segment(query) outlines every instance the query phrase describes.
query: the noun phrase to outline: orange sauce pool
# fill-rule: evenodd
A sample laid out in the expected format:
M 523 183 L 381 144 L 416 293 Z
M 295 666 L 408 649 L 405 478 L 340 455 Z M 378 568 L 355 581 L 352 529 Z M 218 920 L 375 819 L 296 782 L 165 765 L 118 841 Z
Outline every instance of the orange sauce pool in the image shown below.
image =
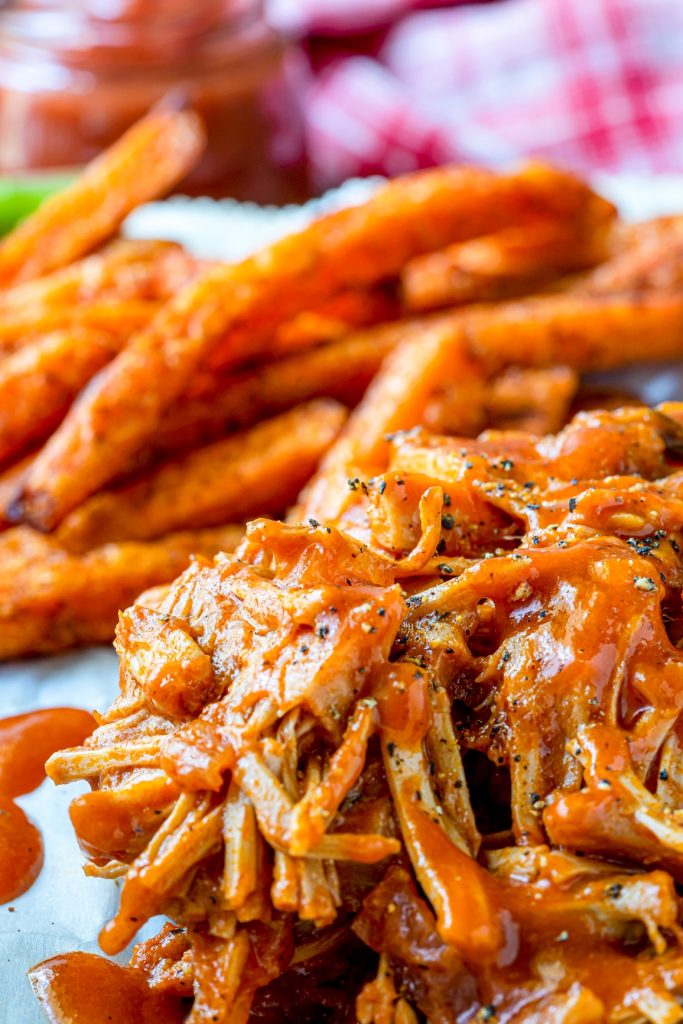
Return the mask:
M 60 1024 L 67 1020 L 71 1024 L 180 1024 L 185 1019 L 186 1009 L 178 998 L 155 992 L 149 988 L 142 972 L 120 966 L 97 955 L 74 952 L 53 957 L 33 967 L 28 973 L 34 992 L 49 1021 Z
M 58 749 L 80 745 L 96 726 L 94 718 L 86 711 L 68 708 L 56 708 L 32 712 L 0 720 L 0 903 L 9 902 L 27 890 L 39 874 L 43 860 L 43 847 L 40 833 L 13 799 L 37 788 L 45 777 L 44 763 Z M 67 1020 L 72 1024 L 181 1024 L 187 1012 L 180 999 L 155 992 L 150 989 L 142 972 L 122 967 L 97 955 L 75 952 L 54 957 L 32 968 L 29 976 L 37 998 L 50 1021 L 60 1024 Z
M 95 720 L 87 711 L 69 708 L 56 708 L 35 711 L 0 720 L 0 904 L 12 901 L 28 889 L 40 873 L 43 861 L 43 846 L 40 833 L 23 811 L 14 801 L 15 797 L 28 793 L 37 788 L 45 777 L 44 764 L 48 757 L 57 750 L 80 744 L 95 728 Z

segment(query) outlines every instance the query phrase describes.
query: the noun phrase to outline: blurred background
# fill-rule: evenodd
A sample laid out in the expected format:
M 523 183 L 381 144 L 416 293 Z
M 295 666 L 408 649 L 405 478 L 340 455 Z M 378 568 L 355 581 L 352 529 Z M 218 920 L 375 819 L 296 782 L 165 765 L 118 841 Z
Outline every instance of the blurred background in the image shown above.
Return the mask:
M 448 161 L 503 165 L 533 154 L 581 171 L 683 171 L 683 0 L 492 0 L 476 3 L 441 3 L 422 0 L 67 0 L 16 0 L 0 6 L 0 168 L 6 189 L 20 174 L 27 205 L 56 178 L 89 160 L 156 102 L 192 103 L 207 119 L 210 143 L 204 162 L 180 190 L 280 204 L 301 200 L 355 175 L 392 175 Z M 23 171 L 50 171 L 27 180 Z

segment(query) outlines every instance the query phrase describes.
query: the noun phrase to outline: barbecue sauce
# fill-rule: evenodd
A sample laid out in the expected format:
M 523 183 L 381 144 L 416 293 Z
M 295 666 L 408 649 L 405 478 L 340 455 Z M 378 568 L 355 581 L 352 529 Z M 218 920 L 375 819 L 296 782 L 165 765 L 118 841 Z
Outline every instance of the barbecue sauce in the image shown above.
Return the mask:
M 32 968 L 29 975 L 35 994 L 49 1021 L 60 1024 L 67 1020 L 72 1024 L 166 1024 L 179 1024 L 185 1019 L 186 1007 L 180 999 L 151 990 L 142 972 L 121 966 L 97 955 L 73 952 L 48 959 Z
M 207 130 L 207 148 L 198 166 L 180 187 L 184 193 L 222 195 L 264 203 L 301 201 L 308 192 L 303 154 L 303 135 L 295 87 L 303 69 L 303 58 L 267 21 L 261 0 L 196 0 L 191 4 L 170 0 L 124 0 L 111 4 L 85 0 L 73 5 L 46 0 L 17 0 L 0 14 L 0 169 L 2 173 L 82 166 L 108 147 L 165 95 L 177 91 L 201 115 Z
M 40 833 L 13 799 L 35 789 L 45 777 L 44 764 L 48 757 L 58 749 L 79 744 L 91 733 L 96 723 L 87 711 L 67 708 L 36 711 L 0 720 L 0 903 L 7 903 L 24 893 L 37 878 L 43 863 L 43 847 Z

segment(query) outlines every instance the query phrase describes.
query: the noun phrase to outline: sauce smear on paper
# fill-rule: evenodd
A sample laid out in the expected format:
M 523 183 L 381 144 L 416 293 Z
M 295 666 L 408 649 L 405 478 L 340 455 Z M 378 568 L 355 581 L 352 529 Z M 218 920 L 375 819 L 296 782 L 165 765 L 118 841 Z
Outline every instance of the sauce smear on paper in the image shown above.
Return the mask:
M 55 708 L 36 711 L 0 720 L 0 903 L 10 902 L 28 889 L 38 876 L 43 862 L 43 847 L 40 833 L 14 801 L 15 797 L 28 793 L 37 788 L 45 777 L 44 764 L 48 757 L 57 750 L 80 744 L 95 728 L 95 720 L 87 711 L 69 708 Z
M 54 957 L 34 966 L 28 974 L 36 996 L 48 1018 L 54 1024 L 142 1024 L 180 1024 L 185 1019 L 187 1008 L 178 998 L 155 992 L 150 989 L 142 972 L 120 966 L 97 955 L 75 952 Z

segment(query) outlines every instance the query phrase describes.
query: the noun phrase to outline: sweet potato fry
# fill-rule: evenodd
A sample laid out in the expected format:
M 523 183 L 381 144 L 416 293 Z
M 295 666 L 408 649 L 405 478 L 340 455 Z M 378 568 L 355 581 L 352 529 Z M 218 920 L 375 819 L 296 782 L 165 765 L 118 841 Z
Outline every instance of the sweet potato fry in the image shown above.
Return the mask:
M 680 248 L 683 243 L 683 217 L 675 214 L 638 222 L 613 221 L 610 229 L 608 245 L 609 253 L 606 259 L 593 268 L 551 282 L 542 290 L 553 292 L 586 292 L 592 294 L 605 294 L 643 290 L 663 290 L 676 288 L 681 276 L 680 267 Z
M 158 310 L 159 302 L 135 298 L 106 298 L 87 304 L 66 305 L 35 311 L 24 310 L 4 317 L 0 314 L 0 356 L 11 354 L 34 342 L 42 336 L 56 331 L 81 329 L 107 332 L 124 340 L 146 326 Z
M 668 292 L 652 292 L 633 294 L 594 296 L 568 294 L 545 296 L 490 307 L 480 307 L 466 313 L 468 338 L 472 355 L 482 360 L 491 373 L 511 365 L 546 367 L 560 363 L 582 371 L 606 369 L 643 360 L 665 360 L 679 358 L 683 350 L 683 296 Z
M 523 369 L 511 367 L 493 379 L 487 386 L 485 396 L 486 414 L 491 427 L 501 430 L 520 430 L 539 435 L 558 432 L 567 421 L 571 404 L 578 390 L 579 378 L 575 370 L 565 366 L 555 366 L 545 369 Z
M 126 350 L 122 352 L 75 407 L 37 460 L 15 509 L 27 522 L 51 529 L 75 506 L 114 477 L 137 450 L 147 445 L 171 404 L 183 393 L 189 379 L 204 369 L 226 367 L 267 350 L 275 328 L 304 309 L 346 288 L 363 288 L 398 274 L 407 259 L 454 242 L 559 210 L 582 209 L 588 200 L 610 206 L 570 176 L 537 165 L 510 176 L 498 176 L 473 168 L 440 169 L 388 183 L 366 204 L 329 215 L 240 264 L 208 271 L 182 292 Z
M 649 290 L 642 292 L 596 295 L 568 293 L 538 296 L 492 305 L 484 304 L 396 323 L 394 344 L 407 343 L 421 331 L 436 327 L 445 343 L 458 345 L 461 332 L 465 330 L 470 356 L 481 361 L 487 379 L 509 366 L 544 368 L 559 364 L 584 372 L 613 368 L 642 360 L 663 361 L 679 358 L 683 350 L 683 296 L 667 291 Z
M 630 290 L 656 289 L 661 290 L 680 288 L 683 281 L 683 217 L 669 217 L 632 226 L 633 232 L 630 243 L 624 250 L 586 276 L 579 286 L 595 294 Z
M 225 526 L 217 529 L 173 534 L 153 543 L 130 543 L 106 545 L 81 557 L 70 556 L 53 540 L 24 527 L 9 530 L 0 537 L 0 660 L 51 652 L 83 644 L 107 642 L 112 639 L 119 611 L 127 607 L 141 591 L 173 579 L 187 566 L 193 554 L 209 558 L 220 551 L 232 549 L 241 539 L 242 527 Z
M 311 310 L 303 311 L 279 327 L 274 335 L 272 347 L 274 354 L 288 353 L 317 344 L 337 340 L 353 330 L 397 319 L 401 313 L 401 308 L 395 288 L 379 287 L 367 290 L 347 290 L 340 292 Z
M 468 355 L 465 332 L 451 320 L 434 322 L 429 328 L 419 323 L 405 327 L 405 340 L 390 354 L 336 442 L 324 458 L 319 471 L 305 490 L 298 507 L 291 515 L 295 520 L 313 518 L 332 522 L 342 514 L 358 486 L 357 479 L 363 480 L 384 469 L 389 451 L 388 434 L 423 423 L 435 429 L 444 429 L 443 415 L 447 412 L 453 432 L 464 434 L 475 433 L 483 424 L 483 400 L 484 378 L 479 366 Z
M 7 529 L 11 524 L 7 510 L 33 459 L 35 453 L 30 453 L 0 472 L 0 531 Z
M 657 245 L 663 245 L 673 237 L 680 237 L 683 229 L 683 216 L 678 214 L 655 217 L 641 221 L 630 222 L 618 220 L 614 222 L 611 233 L 612 240 L 611 249 L 611 256 L 619 256 L 628 251 L 644 248 L 650 248 Z
M 257 513 L 277 513 L 283 511 L 314 471 L 318 462 L 343 425 L 345 414 L 343 407 L 331 401 L 316 401 L 258 425 L 245 433 L 236 435 L 190 453 L 183 458 L 163 465 L 148 477 L 119 489 L 95 495 L 63 521 L 56 535 L 59 542 L 71 551 L 80 552 L 114 540 L 141 540 L 156 537 L 173 530 L 211 526 L 227 521 L 239 521 Z
M 402 273 L 403 296 L 407 309 L 417 311 L 470 302 L 499 300 L 532 292 L 548 280 L 563 273 L 591 267 L 605 259 L 608 252 L 608 221 L 587 226 L 563 221 L 542 221 L 525 227 L 512 226 L 490 235 L 456 244 L 440 251 L 415 258 L 408 263 Z
M 77 327 L 73 329 L 51 333 L 0 361 L 0 464 L 17 455 L 30 443 L 44 439 L 62 418 L 76 395 L 92 376 L 114 356 L 120 345 L 110 334 Z
M 96 253 L 41 277 L 9 288 L 0 293 L 0 320 L 22 314 L 33 314 L 82 302 L 90 302 L 105 296 L 120 298 L 165 298 L 172 293 L 166 282 L 166 277 L 173 277 L 172 287 L 177 287 L 178 266 L 183 263 L 190 275 L 200 263 L 174 243 L 165 241 L 117 239 Z
M 38 277 L 83 256 L 112 235 L 130 211 L 140 204 L 163 195 L 191 169 L 201 153 L 204 142 L 204 131 L 199 117 L 194 112 L 157 109 L 135 124 L 116 144 L 90 164 L 83 174 L 67 189 L 44 202 L 37 210 L 0 243 L 0 284 L 5 286 Z
M 316 397 L 333 398 L 349 406 L 357 403 L 387 354 L 406 332 L 404 322 L 352 334 L 341 340 L 267 363 L 253 370 L 224 377 L 200 377 L 192 386 L 190 394 L 172 407 L 152 440 L 152 449 L 155 455 L 169 455 L 219 438 Z

